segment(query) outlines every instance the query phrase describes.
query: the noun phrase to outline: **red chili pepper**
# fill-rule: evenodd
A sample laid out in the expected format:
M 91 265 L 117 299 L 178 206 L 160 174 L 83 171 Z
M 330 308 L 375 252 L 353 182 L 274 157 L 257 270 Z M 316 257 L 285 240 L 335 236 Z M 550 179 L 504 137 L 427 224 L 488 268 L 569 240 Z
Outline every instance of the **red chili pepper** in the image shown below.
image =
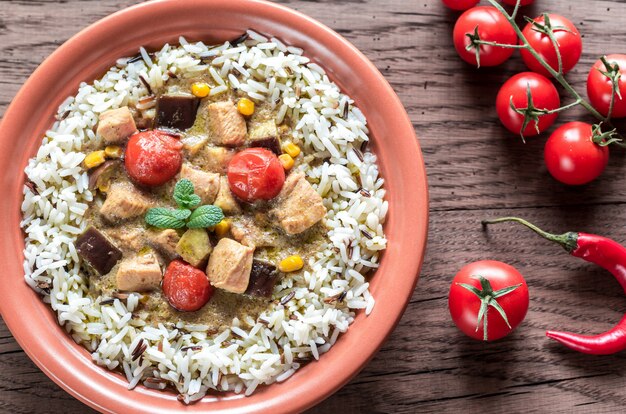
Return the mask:
M 498 219 L 482 221 L 483 225 L 512 221 L 520 223 L 531 229 L 544 238 L 559 244 L 569 253 L 584 260 L 598 265 L 612 273 L 626 293 L 626 248 L 613 240 L 596 235 L 584 233 L 568 232 L 561 235 L 555 235 L 544 231 L 532 224 L 522 219 L 514 217 L 507 217 Z M 583 353 L 601 355 L 612 354 L 626 349 L 626 314 L 619 323 L 609 331 L 596 335 L 590 336 L 558 331 L 547 331 L 546 335 L 572 349 Z

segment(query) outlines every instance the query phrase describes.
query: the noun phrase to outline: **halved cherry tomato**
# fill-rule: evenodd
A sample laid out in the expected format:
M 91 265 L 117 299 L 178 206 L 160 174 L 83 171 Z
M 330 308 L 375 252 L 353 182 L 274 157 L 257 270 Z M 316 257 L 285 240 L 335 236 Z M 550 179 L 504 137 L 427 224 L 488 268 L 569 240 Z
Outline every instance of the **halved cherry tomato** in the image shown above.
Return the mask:
M 609 159 L 609 146 L 601 146 L 593 142 L 593 125 L 581 122 L 571 122 L 563 125 L 554 131 L 546 143 L 544 151 L 544 159 L 548 170 L 553 177 L 563 183 L 570 185 L 580 185 L 588 183 L 594 180 L 604 171 Z
M 203 307 L 210 299 L 213 293 L 213 289 L 206 274 L 200 270 L 180 260 L 174 260 L 168 265 L 163 279 L 162 288 L 164 294 L 171 306 L 180 311 L 196 311 Z
M 479 1 L 480 0 L 442 0 L 443 4 L 447 6 L 449 8 L 453 10 L 466 10 L 470 8 L 475 6 Z
M 523 115 L 513 110 L 510 105 L 511 100 L 515 108 L 522 109 L 528 107 L 527 90 L 529 86 L 534 107 L 540 109 L 553 110 L 559 108 L 560 104 L 560 100 L 558 92 L 553 84 L 545 77 L 539 74 L 532 72 L 523 72 L 512 77 L 504 83 L 498 93 L 496 101 L 496 109 L 499 117 L 504 126 L 513 133 L 519 134 L 523 125 L 524 119 Z M 553 124 L 559 113 L 552 113 L 538 116 L 538 133 L 535 126 L 536 122 L 532 120 L 528 123 L 523 132 L 523 136 L 533 136 L 547 129 Z
M 272 152 L 263 148 L 248 148 L 236 154 L 229 163 L 227 172 L 230 189 L 236 196 L 245 201 L 250 202 L 258 200 L 269 200 L 277 196 L 283 186 L 285 179 L 285 174 L 284 169 L 277 156 Z
M 457 327 L 469 337 L 480 340 L 497 340 L 509 334 L 522 322 L 526 315 L 529 304 L 529 298 L 528 287 L 523 277 L 516 269 L 509 265 L 498 261 L 486 260 L 472 263 L 465 266 L 456 274 L 450 287 L 448 307 L 452 318 Z M 484 315 L 486 321 L 482 318 L 478 318 L 479 311 L 483 302 L 487 305 Z M 498 304 L 506 316 L 506 321 L 497 308 Z
M 473 65 L 477 65 L 476 52 L 475 47 L 468 50 L 465 48 L 472 43 L 467 34 L 474 35 L 476 28 L 477 28 L 480 40 L 500 43 L 514 45 L 518 44 L 518 38 L 513 28 L 503 15 L 495 7 L 479 6 L 470 9 L 463 13 L 458 19 L 455 25 L 453 33 L 453 39 L 455 47 L 460 57 L 465 61 Z M 495 66 L 500 64 L 507 60 L 513 53 L 514 49 L 485 45 L 481 45 L 479 49 L 480 61 L 480 66 Z
M 597 60 L 594 64 L 589 73 L 587 81 L 587 93 L 590 101 L 594 108 L 599 111 L 602 115 L 607 116 L 609 111 L 612 92 L 612 83 L 610 79 L 601 72 L 606 72 L 607 70 L 601 60 Z M 613 54 L 606 56 L 607 63 L 613 65 L 617 64 L 621 75 L 618 81 L 618 86 L 621 96 L 617 95 L 615 97 L 614 105 L 612 113 L 612 118 L 622 118 L 626 117 L 626 55 L 622 54 Z
M 165 132 L 157 130 L 152 130 L 137 133 L 131 136 L 126 148 L 124 161 L 127 173 L 132 180 L 141 185 L 152 187 L 162 185 L 174 177 L 178 172 L 182 164 L 182 155 L 181 151 L 183 144 L 177 139 Z
M 571 21 L 564 17 L 556 14 L 548 14 L 549 21 L 556 39 L 561 56 L 563 73 L 567 73 L 576 65 L 580 58 L 582 51 L 582 41 L 580 33 Z M 523 30 L 524 36 L 530 44 L 538 53 L 554 70 L 558 72 L 558 60 L 555 48 L 552 42 L 547 34 L 542 32 L 536 27 L 532 23 L 528 23 Z M 528 50 L 522 49 L 520 52 L 523 60 L 530 70 L 548 77 L 549 73 Z M 545 25 L 545 17 L 542 15 L 533 20 L 541 25 Z

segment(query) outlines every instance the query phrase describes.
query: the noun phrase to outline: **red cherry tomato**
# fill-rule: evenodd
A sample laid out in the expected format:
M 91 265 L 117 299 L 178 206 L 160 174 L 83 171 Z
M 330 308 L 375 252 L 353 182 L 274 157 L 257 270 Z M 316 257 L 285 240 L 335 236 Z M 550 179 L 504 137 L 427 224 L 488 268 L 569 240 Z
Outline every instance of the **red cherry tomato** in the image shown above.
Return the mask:
M 524 6 L 532 4 L 535 1 L 533 0 L 521 0 L 520 5 L 520 6 Z M 513 6 L 515 6 L 517 0 L 502 0 L 502 3 Z
M 606 69 L 601 60 L 596 61 L 588 75 L 587 84 L 587 93 L 590 101 L 594 108 L 599 111 L 602 115 L 607 116 L 609 111 L 612 92 L 612 84 L 610 79 L 600 72 L 606 72 Z M 621 75 L 618 82 L 618 87 L 620 91 L 622 98 L 616 95 L 612 114 L 612 118 L 621 118 L 626 117 L 626 55 L 622 54 L 612 54 L 605 57 L 611 65 L 618 64 Z
M 267 149 L 261 148 L 248 148 L 236 154 L 229 163 L 227 172 L 230 189 L 236 196 L 245 201 L 250 202 L 258 200 L 269 200 L 277 196 L 283 186 L 285 179 L 284 168 L 275 154 Z
M 508 320 L 508 325 L 503 317 L 493 305 L 489 305 L 486 313 L 487 323 L 487 340 L 497 340 L 509 334 L 522 322 L 526 315 L 529 304 L 528 286 L 520 273 L 510 265 L 497 261 L 486 260 L 472 263 L 465 266 L 456 274 L 450 287 L 448 307 L 452 318 L 457 327 L 469 337 L 480 340 L 484 340 L 484 319 L 478 320 L 478 315 L 481 304 L 481 298 L 476 294 L 461 284 L 469 285 L 479 290 L 481 295 L 488 294 L 480 280 L 480 276 L 487 280 L 494 293 L 502 289 L 519 285 L 515 289 L 492 300 L 496 300 L 504 312 Z
M 177 139 L 165 132 L 157 130 L 140 132 L 132 136 L 127 145 L 125 153 L 125 166 L 128 174 L 132 180 L 141 185 L 152 187 L 162 185 L 174 177 L 178 172 L 182 164 L 182 155 L 181 151 L 183 144 Z
M 470 9 L 463 13 L 458 19 L 455 25 L 453 33 L 453 39 L 455 47 L 460 57 L 465 61 L 473 65 L 477 65 L 475 47 L 468 50 L 465 48 L 472 43 L 467 34 L 473 35 L 477 27 L 478 29 L 479 38 L 484 41 L 496 42 L 502 44 L 509 44 L 514 45 L 518 43 L 518 38 L 513 28 L 502 14 L 495 7 L 479 6 Z M 480 66 L 495 66 L 500 64 L 507 60 L 513 53 L 514 49 L 484 45 L 480 45 Z
M 580 58 L 582 51 L 582 39 L 580 33 L 571 21 L 564 17 L 554 14 L 548 14 L 550 23 L 557 41 L 562 60 L 563 73 L 567 73 L 576 65 Z M 523 30 L 524 37 L 528 40 L 529 43 L 538 53 L 554 70 L 558 72 L 558 61 L 556 51 L 548 35 L 541 32 L 529 22 Z M 549 77 L 549 73 L 528 50 L 522 49 L 520 52 L 523 60 L 530 70 L 541 74 Z M 534 21 L 540 24 L 545 24 L 543 15 L 534 19 Z
M 536 73 L 530 72 L 523 72 L 512 77 L 504 83 L 498 93 L 496 100 L 496 107 L 499 118 L 505 127 L 513 133 L 519 134 L 523 125 L 524 116 L 513 110 L 510 105 L 511 97 L 514 106 L 519 109 L 528 108 L 527 89 L 529 86 L 530 88 L 534 108 L 552 110 L 557 109 L 560 105 L 560 100 L 558 92 L 552 83 L 545 77 Z M 545 114 L 538 117 L 538 127 L 540 133 L 552 125 L 559 113 Z M 523 136 L 533 136 L 538 134 L 535 126 L 536 122 L 531 120 L 523 131 Z
M 548 170 L 553 177 L 564 184 L 573 185 L 580 185 L 588 183 L 594 180 L 604 171 L 609 159 L 609 148 L 600 146 L 592 141 L 592 125 L 581 122 L 571 122 L 563 125 L 554 131 L 546 143 L 544 151 L 544 159 Z
M 478 4 L 479 0 L 442 0 L 443 4 L 447 6 L 449 8 L 453 10 L 466 10 Z
M 162 289 L 164 294 L 171 306 L 181 311 L 196 311 L 203 307 L 209 300 L 213 293 L 213 288 L 210 284 L 207 275 L 200 270 L 180 260 L 174 260 L 167 267 L 163 280 Z

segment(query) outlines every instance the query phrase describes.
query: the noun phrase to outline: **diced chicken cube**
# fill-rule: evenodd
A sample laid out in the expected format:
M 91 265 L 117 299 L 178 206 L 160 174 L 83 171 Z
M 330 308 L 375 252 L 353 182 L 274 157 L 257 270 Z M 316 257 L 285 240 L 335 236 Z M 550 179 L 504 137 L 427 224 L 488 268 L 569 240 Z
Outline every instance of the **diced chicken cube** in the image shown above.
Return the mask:
M 180 177 L 188 179 L 193 183 L 195 192 L 201 199 L 203 204 L 213 204 L 218 194 L 220 186 L 220 175 L 216 173 L 207 172 L 196 169 L 186 162 L 181 168 Z
M 177 257 L 176 247 L 180 239 L 180 237 L 176 231 L 172 229 L 165 229 L 157 233 L 155 232 L 150 232 L 148 237 L 150 245 L 167 260 L 170 261 Z
M 310 228 L 324 217 L 326 213 L 326 209 L 323 204 L 321 197 L 306 179 L 304 173 L 300 172 L 294 172 L 288 176 L 280 193 L 277 199 L 277 206 L 270 213 L 276 218 L 287 234 L 298 234 Z
M 240 114 L 232 100 L 212 103 L 208 105 L 209 127 L 211 131 L 213 140 L 216 144 L 236 147 L 244 144 L 247 132 L 246 123 L 244 117 Z
M 152 203 L 151 199 L 146 196 L 131 183 L 117 183 L 112 185 L 108 193 L 105 201 L 100 209 L 100 213 L 108 220 L 112 222 L 119 220 L 123 220 L 128 219 L 142 215 L 151 207 Z
M 185 137 L 181 139 L 185 149 L 190 156 L 196 156 L 202 150 L 205 148 L 209 137 L 203 136 L 197 136 L 193 135 L 191 136 Z
M 133 134 L 137 132 L 137 128 L 131 112 L 127 106 L 106 111 L 100 114 L 96 133 L 103 137 L 104 141 L 108 143 L 120 143 Z
M 273 152 L 277 155 L 281 155 L 281 147 L 278 130 L 274 119 L 272 119 L 258 124 L 249 131 L 249 145 L 252 147 L 260 147 L 265 148 Z
M 235 154 L 234 150 L 223 147 L 212 147 L 206 146 L 198 157 L 199 164 L 202 165 L 202 168 L 207 171 L 223 174 L 227 172 L 228 165 Z
M 244 293 L 248 286 L 252 265 L 254 248 L 243 245 L 231 239 L 223 238 L 219 242 L 215 247 L 210 257 L 206 271 L 212 286 L 235 293 Z
M 233 221 L 230 229 L 234 239 L 244 245 L 252 247 L 261 247 L 276 246 L 278 243 L 277 235 L 271 230 L 260 227 L 250 218 L 242 217 L 241 219 Z
M 116 282 L 118 290 L 140 292 L 153 290 L 159 287 L 162 277 L 162 272 L 156 256 L 153 252 L 148 253 L 124 260 L 119 267 L 116 276 Z
M 241 212 L 241 208 L 232 193 L 226 176 L 220 176 L 220 185 L 218 193 L 216 198 L 213 204 L 221 208 L 225 214 L 237 214 Z

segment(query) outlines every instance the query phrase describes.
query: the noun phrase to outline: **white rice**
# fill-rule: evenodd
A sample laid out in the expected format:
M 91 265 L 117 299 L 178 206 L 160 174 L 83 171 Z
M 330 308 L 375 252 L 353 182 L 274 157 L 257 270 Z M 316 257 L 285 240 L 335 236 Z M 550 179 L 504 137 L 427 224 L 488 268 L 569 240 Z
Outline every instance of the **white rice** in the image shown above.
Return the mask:
M 248 30 L 249 39 L 233 48 L 228 42 L 216 47 L 180 39 L 180 47 L 165 45 L 157 54 L 149 54 L 141 47 L 140 58 L 130 64 L 123 58 L 100 79 L 90 84 L 82 83 L 76 95 L 67 99 L 58 110 L 58 120 L 46 134 L 36 156 L 30 160 L 25 170 L 28 179 L 36 186 L 38 195 L 24 186 L 22 227 L 26 233 L 24 255 L 25 280 L 58 313 L 58 321 L 72 337 L 90 351 L 95 362 L 110 369 L 119 369 L 127 376 L 129 390 L 141 383 L 150 388 L 163 389 L 168 385 L 175 387 L 183 403 L 200 400 L 210 390 L 250 394 L 260 385 L 286 381 L 304 362 L 321 358 L 354 320 L 356 309 L 373 312 L 375 301 L 369 291 L 367 272 L 378 267 L 379 252 L 386 247 L 383 225 L 387 209 L 383 179 L 379 177 L 375 154 L 358 151 L 368 134 L 364 116 L 327 76 L 322 68 L 303 55 L 303 50 Z M 88 174 L 82 167 L 84 143 L 101 144 L 101 138 L 92 131 L 102 111 L 127 105 L 134 106 L 149 93 L 139 79 L 142 75 L 153 89 L 161 88 L 171 72 L 180 77 L 193 77 L 204 71 L 213 78 L 212 95 L 237 88 L 257 100 L 271 100 L 278 109 L 277 124 L 287 117 L 294 121 L 293 142 L 301 146 L 305 163 L 300 167 L 322 197 L 327 208 L 328 245 L 307 259 L 311 270 L 285 278 L 274 288 L 274 303 L 247 329 L 235 318 L 230 329 L 211 335 L 206 327 L 179 322 L 176 326 L 147 326 L 145 312 L 137 311 L 138 297 L 132 294 L 125 302 L 118 299 L 102 306 L 102 298 L 90 297 L 73 242 L 86 226 L 83 215 L 94 198 L 88 187 Z M 132 358 L 142 344 L 146 349 Z M 214 60 L 204 64 L 200 57 Z M 144 111 L 155 111 L 149 105 Z

